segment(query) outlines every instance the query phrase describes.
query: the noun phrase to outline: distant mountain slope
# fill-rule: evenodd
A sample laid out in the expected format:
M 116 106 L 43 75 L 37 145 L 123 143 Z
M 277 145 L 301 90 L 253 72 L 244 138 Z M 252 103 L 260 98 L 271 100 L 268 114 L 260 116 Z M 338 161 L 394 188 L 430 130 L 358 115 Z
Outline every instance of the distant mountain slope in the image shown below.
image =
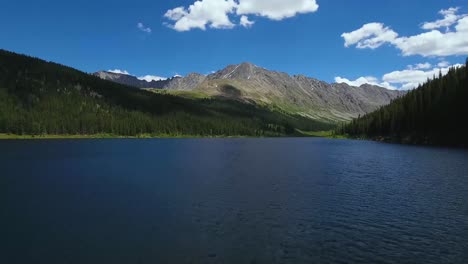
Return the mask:
M 92 74 L 104 80 L 112 81 L 118 83 L 131 86 L 138 88 L 166 89 L 169 90 L 192 90 L 196 88 L 206 77 L 203 75 L 195 73 L 190 74 L 185 77 L 176 76 L 165 80 L 153 81 L 149 82 L 145 80 L 140 80 L 135 76 L 124 74 L 116 73 L 105 71 L 100 71 Z
M 100 71 L 93 74 L 93 75 L 98 77 L 104 80 L 112 81 L 118 83 L 130 86 L 137 88 L 148 88 L 161 89 L 165 86 L 170 82 L 170 79 L 157 81 L 153 81 L 149 82 L 145 80 L 141 80 L 134 76 L 126 74 L 116 73 L 105 71 Z M 176 78 L 180 78 L 178 77 L 173 77 Z
M 181 135 L 208 136 L 230 135 L 245 136 L 282 136 L 296 133 L 296 129 L 307 130 L 319 130 L 330 129 L 332 125 L 319 122 L 302 117 L 271 110 L 255 105 L 234 101 L 210 99 L 188 99 L 171 95 L 158 94 L 104 80 L 65 66 L 6 51 L 0 49 L 0 133 L 27 134 L 97 134 L 104 133 L 133 136 L 143 134 L 176 136 Z
M 191 91 L 193 90 L 207 78 L 205 77 L 207 76 L 196 73 L 192 73 L 184 77 L 180 77 L 169 79 L 167 83 L 166 84 L 162 86 L 162 88 L 168 90 L 187 91 Z
M 331 84 L 301 75 L 291 76 L 285 73 L 267 70 L 249 63 L 243 63 L 238 65 L 233 65 L 206 77 L 208 78 L 195 89 L 211 95 L 232 97 L 232 92 L 235 88 L 238 100 L 259 102 L 277 105 L 283 109 L 319 120 L 344 121 L 372 111 L 383 105 L 387 104 L 393 99 L 403 94 L 403 92 L 389 90 L 376 86 L 364 85 L 360 87 L 354 87 L 344 84 Z M 228 86 L 232 88 L 226 90 Z
M 191 74 L 185 77 L 172 79 L 167 82 L 154 85 L 161 89 L 192 91 L 209 95 L 215 97 L 223 97 L 244 102 L 253 102 L 269 106 L 279 107 L 285 111 L 298 114 L 316 119 L 332 122 L 341 121 L 347 121 L 370 112 L 404 94 L 404 92 L 388 90 L 377 86 L 365 85 L 358 87 L 353 87 L 346 84 L 330 84 L 300 75 L 292 76 L 284 73 L 267 70 L 250 63 L 244 63 L 236 65 L 231 65 L 219 71 L 207 76 L 196 74 Z M 122 79 L 105 77 L 105 79 L 123 83 Z
M 466 123 L 468 115 L 468 59 L 465 67 L 453 68 L 444 76 L 440 75 L 439 78 L 429 81 L 417 89 L 410 92 L 404 96 L 395 100 L 390 104 L 376 111 L 354 120 L 343 128 L 341 132 L 357 137 L 376 138 L 408 143 L 436 144 L 468 147 L 468 129 Z

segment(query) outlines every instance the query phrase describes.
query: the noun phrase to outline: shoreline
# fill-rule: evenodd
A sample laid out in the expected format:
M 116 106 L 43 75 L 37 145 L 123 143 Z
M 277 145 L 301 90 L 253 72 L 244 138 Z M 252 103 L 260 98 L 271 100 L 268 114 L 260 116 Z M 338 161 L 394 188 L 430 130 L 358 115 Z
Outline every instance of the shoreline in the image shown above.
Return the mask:
M 425 139 L 417 138 L 406 137 L 386 136 L 376 136 L 372 137 L 360 136 L 354 136 L 344 135 L 343 138 L 355 140 L 368 141 L 387 144 L 391 144 L 409 146 L 432 147 L 452 148 L 461 149 L 468 149 L 468 146 L 462 144 L 450 143 L 431 141 L 426 138 Z
M 183 139 L 184 138 L 247 138 L 247 136 L 208 136 L 186 135 L 146 135 L 146 134 L 134 136 L 128 136 L 108 134 L 79 135 L 26 135 L 8 134 L 4 134 L 0 133 L 0 140 L 49 140 L 58 139 L 56 140 L 65 139 L 152 139 L 175 138 L 173 139 L 179 138 Z
M 316 137 L 338 139 L 343 139 L 346 137 L 334 136 L 328 131 L 320 131 L 316 132 L 304 131 L 296 131 L 298 132 L 290 135 L 266 136 L 256 136 L 234 135 L 215 135 L 211 136 L 193 135 L 178 135 L 160 134 L 162 135 L 143 134 L 135 136 L 127 136 L 111 134 L 103 134 L 81 135 L 74 134 L 56 135 L 31 135 L 27 134 L 23 135 L 3 133 L 0 133 L 0 140 L 49 140 L 58 139 L 56 140 L 65 139 L 182 139 L 227 138 L 277 138 L 298 137 L 296 138 L 305 137 Z

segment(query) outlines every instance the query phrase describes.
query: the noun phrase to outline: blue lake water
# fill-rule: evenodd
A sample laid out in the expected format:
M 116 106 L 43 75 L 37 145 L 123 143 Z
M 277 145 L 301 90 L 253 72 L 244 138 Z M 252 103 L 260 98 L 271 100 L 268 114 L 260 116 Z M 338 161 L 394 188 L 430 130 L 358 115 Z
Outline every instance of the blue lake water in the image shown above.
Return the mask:
M 0 263 L 100 263 L 404 263 L 468 263 L 468 150 L 395 145 L 361 141 L 304 138 L 286 139 L 193 139 L 0 141 Z

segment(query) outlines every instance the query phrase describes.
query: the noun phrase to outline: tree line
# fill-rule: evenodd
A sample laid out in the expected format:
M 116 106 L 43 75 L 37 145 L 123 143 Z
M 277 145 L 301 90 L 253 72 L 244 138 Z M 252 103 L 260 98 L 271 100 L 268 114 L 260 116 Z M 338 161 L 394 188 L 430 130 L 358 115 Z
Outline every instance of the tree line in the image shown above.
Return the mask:
M 272 111 L 260 106 L 233 101 L 216 99 L 189 99 L 166 94 L 158 94 L 103 80 L 99 78 L 62 65 L 6 51 L 0 49 L 0 133 L 40 135 L 55 134 L 73 134 L 77 135 L 108 134 L 135 136 L 143 134 L 158 135 L 231 136 L 281 136 L 295 133 L 296 129 L 307 130 L 324 130 L 332 128 L 333 124 L 324 123 L 279 111 Z
M 376 111 L 358 118 L 340 128 L 338 133 L 350 135 L 356 137 L 379 139 L 410 143 L 446 145 L 468 147 L 468 138 L 467 121 L 468 113 L 468 58 L 465 66 L 456 68 L 452 67 L 444 77 L 441 73 L 403 96 L 394 100 L 388 105 L 382 107 Z

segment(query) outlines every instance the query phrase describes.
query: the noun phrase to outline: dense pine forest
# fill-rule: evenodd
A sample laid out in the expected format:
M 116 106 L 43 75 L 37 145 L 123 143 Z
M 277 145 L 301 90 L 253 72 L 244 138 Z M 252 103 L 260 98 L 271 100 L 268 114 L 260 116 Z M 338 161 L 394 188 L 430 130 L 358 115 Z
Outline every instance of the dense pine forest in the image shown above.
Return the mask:
M 148 135 L 156 136 L 283 136 L 297 133 L 297 129 L 311 131 L 332 129 L 333 124 L 323 123 L 299 116 L 294 116 L 284 112 L 275 111 L 252 104 L 247 104 L 235 101 L 216 99 L 192 99 L 163 94 L 154 93 L 102 80 L 89 74 L 61 65 L 6 51 L 0 49 L 0 133 L 23 135 L 83 135 L 106 134 L 128 136 Z
M 354 137 L 359 137 L 392 141 L 407 143 L 458 146 L 468 147 L 468 132 L 467 128 L 468 108 L 468 58 L 467 65 L 457 68 L 451 68 L 446 76 L 440 75 L 422 85 L 418 88 L 395 100 L 390 104 L 374 112 L 361 117 L 342 127 L 340 133 L 348 134 Z

